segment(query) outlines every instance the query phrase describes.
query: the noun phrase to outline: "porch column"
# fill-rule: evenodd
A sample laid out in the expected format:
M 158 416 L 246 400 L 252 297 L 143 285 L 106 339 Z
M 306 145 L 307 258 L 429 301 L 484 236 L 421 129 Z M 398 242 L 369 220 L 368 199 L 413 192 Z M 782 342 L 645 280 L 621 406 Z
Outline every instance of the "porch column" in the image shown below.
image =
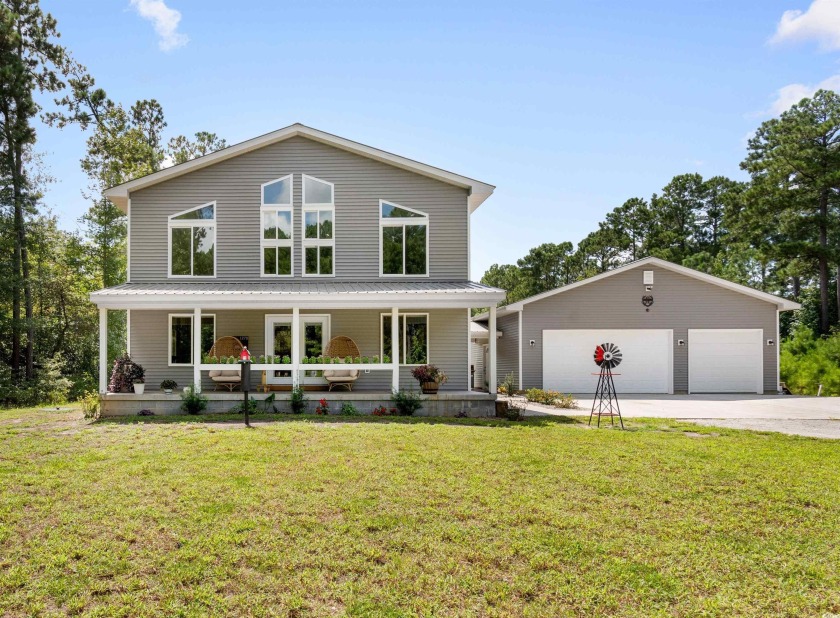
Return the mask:
M 107 356 L 108 346 L 108 310 L 100 307 L 99 312 L 99 393 L 106 393 L 108 384 L 108 360 Z
M 201 392 L 201 374 L 200 365 L 202 361 L 201 336 L 201 309 L 195 307 L 192 321 L 193 331 L 192 337 L 193 349 L 192 353 L 193 359 L 193 382 L 194 388 L 197 392 Z
M 398 391 L 400 387 L 399 370 L 399 315 L 398 308 L 393 307 L 391 311 L 391 333 L 392 347 L 391 351 L 392 367 L 392 391 Z
M 300 324 L 299 322 L 300 312 L 298 307 L 294 307 L 292 311 L 291 338 L 291 351 L 293 387 L 298 387 L 300 379 L 299 373 L 300 355 Z
M 489 318 L 488 327 L 489 331 L 488 370 L 488 391 L 492 394 L 497 393 L 497 367 L 496 363 L 497 357 L 497 344 L 496 335 L 497 331 L 496 320 L 496 305 L 490 307 L 489 312 Z

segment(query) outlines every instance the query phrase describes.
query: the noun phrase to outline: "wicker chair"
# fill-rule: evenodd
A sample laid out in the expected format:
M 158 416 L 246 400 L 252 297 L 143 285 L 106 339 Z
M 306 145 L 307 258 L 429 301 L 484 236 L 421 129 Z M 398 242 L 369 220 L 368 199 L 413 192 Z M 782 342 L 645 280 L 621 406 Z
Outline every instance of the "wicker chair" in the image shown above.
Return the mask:
M 223 357 L 233 356 L 238 358 L 240 355 L 244 346 L 236 337 L 228 336 L 224 336 L 215 341 L 209 353 L 210 356 Z M 210 370 L 209 376 L 214 383 L 216 391 L 221 387 L 225 387 L 231 392 L 241 384 L 241 374 L 239 370 Z
M 328 343 L 325 350 L 325 355 L 332 358 L 339 357 L 343 363 L 343 359 L 348 356 L 354 358 L 361 356 L 358 346 L 351 338 L 344 336 L 338 336 L 331 339 Z M 334 370 L 330 369 L 323 372 L 323 376 L 328 383 L 328 390 L 330 391 L 337 386 L 343 386 L 352 391 L 352 386 L 359 376 L 359 370 Z

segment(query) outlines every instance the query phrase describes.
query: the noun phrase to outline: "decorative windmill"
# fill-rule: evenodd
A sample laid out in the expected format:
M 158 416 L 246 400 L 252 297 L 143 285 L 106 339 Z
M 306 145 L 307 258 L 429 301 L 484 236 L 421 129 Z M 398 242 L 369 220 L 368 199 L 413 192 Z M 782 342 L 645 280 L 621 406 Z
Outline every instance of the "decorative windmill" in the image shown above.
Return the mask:
M 618 346 L 612 343 L 604 343 L 596 346 L 594 354 L 594 362 L 600 369 L 600 373 L 592 374 L 599 376 L 589 421 L 590 426 L 593 416 L 597 416 L 597 425 L 599 428 L 602 415 L 611 418 L 611 425 L 614 425 L 614 416 L 619 418 L 621 428 L 624 429 L 613 378 L 613 374 L 612 370 L 622 362 L 622 354 Z

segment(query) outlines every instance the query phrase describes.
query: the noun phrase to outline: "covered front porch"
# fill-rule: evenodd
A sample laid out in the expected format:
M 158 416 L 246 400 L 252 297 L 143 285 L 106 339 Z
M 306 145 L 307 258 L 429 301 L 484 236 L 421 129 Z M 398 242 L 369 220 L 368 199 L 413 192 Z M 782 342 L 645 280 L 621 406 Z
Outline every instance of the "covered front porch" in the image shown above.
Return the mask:
M 210 376 L 219 371 L 240 373 L 240 366 L 228 358 L 209 357 L 213 343 L 223 337 L 234 337 L 246 344 L 252 357 L 251 392 L 258 402 L 271 392 L 282 409 L 292 387 L 303 387 L 312 403 L 324 396 L 332 402 L 352 401 L 362 414 L 381 406 L 388 407 L 392 391 L 420 389 L 410 370 L 421 364 L 433 364 L 445 371 L 449 379 L 437 395 L 424 396 L 424 414 L 441 415 L 464 413 L 471 415 L 492 415 L 495 395 L 473 391 L 470 377 L 476 360 L 471 357 L 469 326 L 472 307 L 486 308 L 494 318 L 499 291 L 469 282 L 432 282 L 397 284 L 376 282 L 363 284 L 332 283 L 222 284 L 127 284 L 95 293 L 91 297 L 99 304 L 101 342 L 105 341 L 109 309 L 128 310 L 128 351 L 146 370 L 146 393 L 108 393 L 109 362 L 104 345 L 100 350 L 100 385 L 104 414 L 137 414 L 142 408 L 156 413 L 177 412 L 182 388 L 194 385 L 210 398 L 208 411 L 225 412 L 242 399 L 242 393 L 220 391 Z M 330 392 L 323 372 L 358 372 L 349 392 L 340 387 Z M 358 354 L 336 357 L 328 355 L 330 341 L 338 336 L 352 339 L 358 345 Z M 495 383 L 495 348 L 488 351 L 486 372 L 489 383 Z M 174 394 L 165 394 L 158 388 L 163 379 L 171 379 L 179 384 Z

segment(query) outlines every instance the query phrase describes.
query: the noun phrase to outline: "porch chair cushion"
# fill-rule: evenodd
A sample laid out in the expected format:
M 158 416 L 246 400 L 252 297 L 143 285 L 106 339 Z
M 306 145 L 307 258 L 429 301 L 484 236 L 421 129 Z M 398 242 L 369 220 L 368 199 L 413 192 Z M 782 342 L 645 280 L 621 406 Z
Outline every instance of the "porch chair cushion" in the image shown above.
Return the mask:
M 241 380 L 239 371 L 235 370 L 212 370 L 207 373 L 211 379 L 216 382 L 240 382 Z

